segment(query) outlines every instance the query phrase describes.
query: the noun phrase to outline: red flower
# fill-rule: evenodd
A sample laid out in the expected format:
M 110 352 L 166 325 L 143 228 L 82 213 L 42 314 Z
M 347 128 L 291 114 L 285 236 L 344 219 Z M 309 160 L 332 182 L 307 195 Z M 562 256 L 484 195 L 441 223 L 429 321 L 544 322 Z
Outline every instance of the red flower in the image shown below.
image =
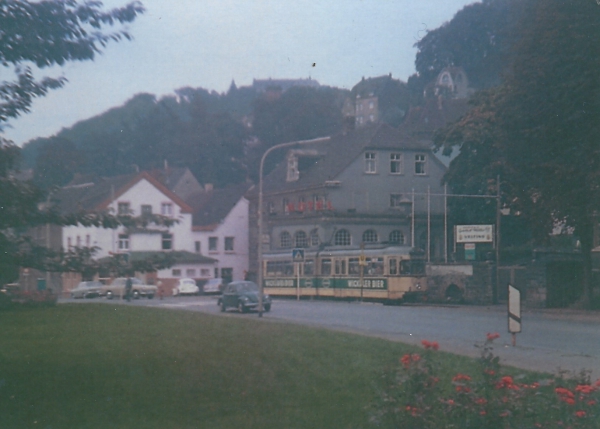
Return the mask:
M 582 410 L 578 410 L 575 414 L 577 418 L 578 417 L 581 418 L 586 416 L 586 412 Z
M 475 398 L 475 403 L 479 405 L 483 405 L 487 403 L 487 400 L 484 398 L 477 398 L 476 400 Z
M 438 350 L 439 348 L 439 344 L 436 342 L 430 342 L 426 340 L 422 340 L 421 343 L 424 347 L 425 349 L 429 349 Z
M 500 337 L 500 334 L 498 333 L 487 333 L 487 337 L 486 335 L 488 341 L 492 341 Z
M 406 367 L 410 366 L 411 361 L 411 357 L 409 354 L 405 354 L 400 360 L 403 366 Z
M 584 394 L 589 394 L 593 392 L 595 390 L 593 386 L 589 385 L 578 385 L 575 390 Z
M 470 381 L 471 379 L 471 377 L 467 375 L 460 373 L 453 377 L 452 381 L 456 382 L 461 381 Z

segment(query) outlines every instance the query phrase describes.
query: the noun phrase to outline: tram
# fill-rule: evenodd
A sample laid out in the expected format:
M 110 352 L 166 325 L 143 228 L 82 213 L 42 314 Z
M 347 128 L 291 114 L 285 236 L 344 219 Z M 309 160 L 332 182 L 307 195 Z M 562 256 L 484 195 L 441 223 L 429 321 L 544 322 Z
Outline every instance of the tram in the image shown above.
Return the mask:
M 266 294 L 277 296 L 352 299 L 358 299 L 388 303 L 399 303 L 403 301 L 417 301 L 426 298 L 425 261 L 423 255 L 412 252 L 409 246 L 387 246 L 389 247 L 345 250 L 332 248 L 317 251 L 305 249 L 288 253 L 268 254 L 263 255 L 263 287 Z

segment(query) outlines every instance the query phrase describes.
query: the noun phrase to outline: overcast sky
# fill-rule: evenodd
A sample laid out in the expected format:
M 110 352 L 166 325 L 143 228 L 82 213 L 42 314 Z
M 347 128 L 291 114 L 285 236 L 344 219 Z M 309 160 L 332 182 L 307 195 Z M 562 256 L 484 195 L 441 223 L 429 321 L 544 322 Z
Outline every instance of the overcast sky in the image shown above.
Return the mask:
M 11 127 L 5 130 L 5 136 L 20 145 L 33 138 L 50 136 L 75 123 L 120 105 L 137 93 L 146 92 L 161 96 L 185 86 L 198 87 L 225 92 L 233 78 L 238 86 L 250 85 L 253 78 L 314 78 L 321 84 L 351 89 L 362 77 L 372 77 L 392 73 L 393 77 L 405 80 L 414 72 L 415 44 L 427 32 L 452 19 L 455 13 L 474 0 L 142 0 L 147 11 L 128 28 L 135 40 L 110 44 L 94 62 L 73 63 L 59 69 L 45 71 L 47 75 L 57 76 L 64 75 L 69 81 L 65 87 L 35 101 L 32 112 L 10 123 Z M 113 7 L 125 4 L 127 0 L 106 0 L 104 6 Z

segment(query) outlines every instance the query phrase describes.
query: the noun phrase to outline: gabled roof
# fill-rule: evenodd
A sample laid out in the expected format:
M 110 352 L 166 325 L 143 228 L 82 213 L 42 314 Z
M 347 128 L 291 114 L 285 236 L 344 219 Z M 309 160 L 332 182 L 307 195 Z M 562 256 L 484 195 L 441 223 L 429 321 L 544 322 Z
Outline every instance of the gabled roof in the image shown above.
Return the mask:
M 187 199 L 188 202 L 193 209 L 193 229 L 197 231 L 200 230 L 212 230 L 220 224 L 244 195 L 251 185 L 247 183 L 240 183 L 242 184 L 231 185 L 225 188 L 201 192 L 194 194 Z
M 329 141 L 316 144 L 307 144 L 299 145 L 298 150 L 311 149 L 318 152 L 318 156 L 312 158 L 312 162 L 300 169 L 300 176 L 297 181 L 287 182 L 287 162 L 280 162 L 275 169 L 263 179 L 263 192 L 271 193 L 320 187 L 325 185 L 326 180 L 334 180 L 365 150 L 371 149 L 376 150 L 388 149 L 395 150 L 409 150 L 430 151 L 430 143 L 426 141 L 420 141 L 406 133 L 385 124 L 380 124 L 365 127 L 346 133 L 342 133 L 331 137 Z
M 60 213 L 75 213 L 82 212 L 103 211 L 107 209 L 109 205 L 142 180 L 146 180 L 180 207 L 183 213 L 192 213 L 191 207 L 147 172 L 142 172 L 133 174 L 99 179 L 93 182 L 72 185 L 61 188 L 56 194 L 54 194 L 52 199 L 57 202 L 57 207 Z

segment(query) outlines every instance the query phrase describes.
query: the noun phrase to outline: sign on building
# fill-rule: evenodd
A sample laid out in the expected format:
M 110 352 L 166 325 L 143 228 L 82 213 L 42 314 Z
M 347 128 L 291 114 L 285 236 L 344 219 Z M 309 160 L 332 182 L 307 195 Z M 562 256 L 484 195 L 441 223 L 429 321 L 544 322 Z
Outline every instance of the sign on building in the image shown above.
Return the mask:
M 455 235 L 457 243 L 478 243 L 493 242 L 493 225 L 456 225 L 455 228 Z

